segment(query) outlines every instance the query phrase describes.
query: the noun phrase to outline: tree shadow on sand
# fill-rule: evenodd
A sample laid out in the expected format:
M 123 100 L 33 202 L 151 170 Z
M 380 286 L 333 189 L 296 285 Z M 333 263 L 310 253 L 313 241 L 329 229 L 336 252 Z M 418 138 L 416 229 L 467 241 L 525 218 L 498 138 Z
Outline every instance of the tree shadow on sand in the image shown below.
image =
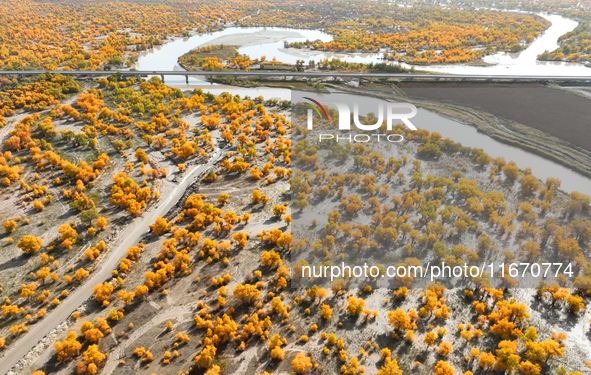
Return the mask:
M 2 272 L 8 269 L 15 268 L 19 267 L 24 265 L 27 261 L 28 256 L 26 254 L 22 254 L 9 260 L 1 264 L 0 265 L 0 272 Z

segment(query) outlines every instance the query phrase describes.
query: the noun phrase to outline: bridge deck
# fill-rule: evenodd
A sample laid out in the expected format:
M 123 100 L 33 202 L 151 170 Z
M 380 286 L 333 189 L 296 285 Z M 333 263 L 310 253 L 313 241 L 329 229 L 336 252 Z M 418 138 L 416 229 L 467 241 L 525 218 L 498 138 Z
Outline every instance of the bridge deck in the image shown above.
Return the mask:
M 145 71 L 119 70 L 91 71 L 54 71 L 23 70 L 19 71 L 0 71 L 0 76 L 15 75 L 21 77 L 38 75 L 46 73 L 60 74 L 77 77 L 101 77 L 119 73 L 126 76 L 199 76 L 204 76 L 208 77 L 217 76 L 246 77 L 297 77 L 320 78 L 333 78 L 337 77 L 358 79 L 369 78 L 395 79 L 403 81 L 413 81 L 424 80 L 431 81 L 442 80 L 465 81 L 517 81 L 566 82 L 591 82 L 591 74 L 587 76 L 548 76 L 492 75 L 435 74 L 393 73 L 356 73 L 332 71 L 328 72 L 286 72 L 238 71 Z

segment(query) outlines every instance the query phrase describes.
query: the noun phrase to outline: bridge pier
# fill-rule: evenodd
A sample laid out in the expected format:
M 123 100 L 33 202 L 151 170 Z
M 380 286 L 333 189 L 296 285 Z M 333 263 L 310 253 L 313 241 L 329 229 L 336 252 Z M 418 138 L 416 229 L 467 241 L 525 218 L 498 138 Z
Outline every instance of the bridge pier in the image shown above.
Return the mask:
M 188 86 L 189 82 L 189 76 L 187 75 L 185 75 L 186 83 Z
M 165 75 L 161 74 L 161 79 L 164 84 L 165 81 L 164 76 Z

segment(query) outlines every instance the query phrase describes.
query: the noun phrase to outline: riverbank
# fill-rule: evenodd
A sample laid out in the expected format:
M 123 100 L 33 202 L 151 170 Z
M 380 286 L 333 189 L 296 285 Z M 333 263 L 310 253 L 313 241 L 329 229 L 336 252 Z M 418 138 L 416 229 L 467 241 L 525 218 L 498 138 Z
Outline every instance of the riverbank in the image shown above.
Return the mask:
M 239 54 L 247 55 L 254 59 L 265 56 L 268 61 L 275 57 L 277 61 L 294 65 L 300 60 L 313 61 L 317 64 L 323 60 L 336 58 L 351 63 L 384 63 L 383 53 L 362 52 L 358 53 L 315 51 L 284 47 L 284 42 L 303 42 L 307 40 L 317 40 L 328 43 L 334 39 L 332 35 L 317 29 L 302 29 L 282 27 L 242 27 L 230 26 L 218 31 L 192 35 L 186 38 L 173 39 L 162 45 L 140 55 L 134 67 L 139 70 L 174 70 L 178 65 L 177 58 L 196 48 L 211 45 L 227 44 L 237 46 Z M 577 63 L 553 62 L 543 63 L 536 60 L 537 55 L 548 49 L 556 49 L 558 37 L 575 28 L 577 22 L 559 15 L 541 15 L 552 23 L 550 27 L 523 50 L 517 53 L 499 52 L 465 64 L 417 65 L 422 70 L 440 73 L 483 75 L 589 75 L 589 68 Z M 391 63 L 406 69 L 412 68 L 408 63 Z
M 242 82 L 235 80 L 222 80 L 217 82 L 246 87 L 260 87 L 256 93 L 264 92 L 262 85 L 278 88 L 317 91 L 324 91 L 326 86 L 356 94 L 372 96 L 378 95 L 388 100 L 410 101 L 424 108 L 473 127 L 479 132 L 507 145 L 513 146 L 557 163 L 585 176 L 591 177 L 591 151 L 582 144 L 572 142 L 581 141 L 587 142 L 588 135 L 576 133 L 570 138 L 564 136 L 573 132 L 584 132 L 585 128 L 580 125 L 566 132 L 561 130 L 563 123 L 572 123 L 572 118 L 566 110 L 567 118 L 548 120 L 539 109 L 553 108 L 552 95 L 548 96 L 546 102 L 540 106 L 535 98 L 538 94 L 534 93 L 527 111 L 519 107 L 510 114 L 506 113 L 502 105 L 494 111 L 461 101 L 443 102 L 438 98 L 415 96 L 393 87 L 393 83 L 377 84 L 364 82 L 360 87 L 332 82 L 280 81 L 261 80 Z M 576 22 L 558 15 L 545 15 L 552 23 L 551 27 L 523 51 L 517 54 L 495 54 L 482 60 L 478 66 L 447 66 L 432 70 L 440 73 L 444 72 L 494 75 L 499 74 L 532 74 L 538 71 L 549 74 L 560 75 L 560 74 L 573 75 L 584 74 L 580 70 L 581 64 L 551 63 L 541 64 L 535 61 L 539 50 L 553 47 L 562 33 L 575 26 Z M 220 32 L 183 41 L 167 51 L 161 50 L 152 57 L 159 64 L 165 62 L 157 59 L 158 55 L 164 55 L 164 59 L 171 59 L 172 55 L 180 56 L 196 46 L 213 45 L 224 41 L 239 46 L 238 53 L 245 53 L 256 58 L 264 54 L 268 59 L 278 55 L 278 61 L 295 63 L 296 57 L 284 48 L 281 37 L 298 34 L 308 39 L 316 36 L 328 39 L 328 35 L 317 30 L 308 30 L 269 28 L 228 28 Z M 525 116 L 540 119 L 544 126 L 532 121 L 528 122 L 513 115 L 521 113 Z M 347 60 L 364 62 L 369 61 L 356 55 L 347 56 Z M 318 60 L 327 54 L 320 53 L 308 57 L 313 60 Z M 524 97 L 516 96 L 509 103 L 519 103 Z M 576 98 L 572 104 L 576 107 L 586 106 L 577 104 L 580 98 Z M 250 37 L 254 35 L 260 35 L 257 42 Z M 177 59 L 169 65 L 178 67 Z M 197 79 L 189 77 L 190 84 Z M 584 73 L 588 74 L 589 68 L 584 68 Z M 502 98 L 504 94 L 494 94 Z M 252 45 L 246 46 L 249 40 Z M 425 70 L 433 67 L 426 66 Z
M 474 128 L 479 132 L 503 144 L 514 147 L 565 167 L 587 178 L 591 178 L 591 144 L 583 144 L 583 147 L 575 146 L 571 141 L 575 138 L 569 132 L 570 130 L 586 133 L 585 122 L 574 121 L 577 115 L 574 111 L 561 113 L 564 117 L 564 122 L 554 123 L 550 116 L 544 116 L 553 108 L 543 101 L 568 98 L 575 100 L 578 107 L 586 113 L 591 109 L 584 101 L 589 99 L 560 88 L 554 88 L 538 84 L 529 94 L 531 98 L 530 105 L 526 107 L 516 100 L 512 111 L 502 112 L 503 106 L 493 113 L 482 108 L 476 108 L 458 100 L 452 102 L 417 96 L 409 95 L 401 83 L 364 83 L 358 87 L 336 82 L 323 82 L 323 91 L 328 90 L 391 101 L 408 102 L 452 120 Z M 273 81 L 271 82 L 259 82 L 259 90 L 263 91 L 265 86 L 306 91 L 319 92 L 314 87 L 300 81 Z M 506 93 L 502 90 L 490 90 L 487 95 L 479 95 L 483 102 L 494 102 L 495 97 L 501 100 Z M 516 90 L 515 94 L 534 86 L 530 84 L 517 83 L 509 85 L 505 85 L 505 89 Z M 515 120 L 516 115 L 534 118 L 539 122 L 525 124 Z M 554 125 L 557 134 L 551 134 L 546 131 Z M 500 87 L 499 85 L 483 83 L 475 85 L 482 87 L 488 85 Z M 568 123 L 570 128 L 566 132 L 563 124 Z M 481 147 L 487 153 L 487 146 L 483 143 Z M 434 82 L 424 85 L 440 85 Z M 238 80 L 234 85 L 241 85 Z M 523 164 L 524 168 L 532 166 Z M 465 96 L 470 97 L 467 90 Z M 463 90 L 457 87 L 457 91 Z
M 456 84 L 442 83 L 401 83 L 397 85 L 410 101 L 428 101 L 422 104 L 434 110 L 475 126 L 482 132 L 502 142 L 522 148 L 568 167 L 586 176 L 591 178 L 591 134 L 586 120 L 591 117 L 591 108 L 589 99 L 569 91 L 540 84 L 483 84 L 461 83 Z
M 564 99 L 564 95 L 576 101 L 581 111 L 591 111 L 589 104 L 578 102 L 587 99 L 563 90 L 541 85 L 540 89 L 530 92 L 531 99 L 529 106 L 516 100 L 511 111 L 502 112 L 503 107 L 495 108 L 492 113 L 485 109 L 478 109 L 454 98 L 453 102 L 432 97 L 421 96 L 414 91 L 410 96 L 408 87 L 404 88 L 403 85 L 369 83 L 355 88 L 342 85 L 330 85 L 342 91 L 394 101 L 408 101 L 419 107 L 435 112 L 443 116 L 476 128 L 480 132 L 504 144 L 516 147 L 554 162 L 570 169 L 586 177 L 591 179 L 591 144 L 582 142 L 584 148 L 571 144 L 575 137 L 569 131 L 576 131 L 578 135 L 583 134 L 588 137 L 589 133 L 584 122 L 574 121 L 578 114 L 564 111 L 560 112 L 565 120 L 555 123 L 549 115 L 553 107 L 544 102 L 553 98 Z M 484 104 L 495 99 L 504 99 L 505 91 L 491 91 L 486 95 L 464 92 L 467 99 L 472 95 L 478 97 Z M 516 114 L 525 117 L 530 116 L 539 122 L 529 121 L 525 124 L 515 120 Z M 510 89 L 518 91 L 531 87 L 526 84 L 512 84 Z M 554 126 L 554 135 L 546 131 Z M 425 92 L 431 90 L 426 87 Z M 568 123 L 568 128 L 563 127 Z

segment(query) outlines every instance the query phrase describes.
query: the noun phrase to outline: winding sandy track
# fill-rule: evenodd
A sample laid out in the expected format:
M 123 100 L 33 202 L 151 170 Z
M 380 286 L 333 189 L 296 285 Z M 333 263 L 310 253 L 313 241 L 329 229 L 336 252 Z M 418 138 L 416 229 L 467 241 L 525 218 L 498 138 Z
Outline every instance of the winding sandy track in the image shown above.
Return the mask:
M 94 271 L 89 279 L 74 290 L 69 297 L 48 314 L 39 324 L 19 338 L 0 358 L 0 374 L 8 374 L 11 370 L 18 374 L 18 369 L 13 369 L 42 339 L 70 317 L 72 313 L 92 295 L 93 287 L 111 277 L 111 271 L 117 268 L 120 262 L 126 255 L 127 249 L 137 244 L 143 235 L 149 231 L 149 225 L 153 223 L 158 216 L 163 216 L 175 206 L 182 197 L 185 191 L 205 173 L 214 166 L 222 154 L 217 146 L 212 156 L 206 164 L 198 165 L 188 171 L 171 193 L 149 209 L 141 216 L 125 227 L 118 235 L 111 247 L 112 249 Z

